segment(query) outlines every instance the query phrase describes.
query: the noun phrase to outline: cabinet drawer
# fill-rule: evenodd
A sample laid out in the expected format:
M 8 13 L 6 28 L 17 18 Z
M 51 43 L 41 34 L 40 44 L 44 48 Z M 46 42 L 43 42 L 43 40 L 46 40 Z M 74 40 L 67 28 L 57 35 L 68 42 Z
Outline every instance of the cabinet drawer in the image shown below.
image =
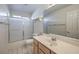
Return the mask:
M 39 49 L 39 54 L 46 54 L 44 52 Z
M 33 43 L 36 45 L 38 45 L 38 41 L 34 39 Z
M 39 49 L 40 49 L 46 54 L 50 54 L 50 50 L 46 47 L 40 43 L 39 45 Z

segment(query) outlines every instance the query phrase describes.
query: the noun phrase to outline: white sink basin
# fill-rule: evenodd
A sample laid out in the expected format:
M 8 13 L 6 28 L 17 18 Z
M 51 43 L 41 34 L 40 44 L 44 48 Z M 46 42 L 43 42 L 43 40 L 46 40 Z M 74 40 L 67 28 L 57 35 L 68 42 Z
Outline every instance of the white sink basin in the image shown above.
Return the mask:
M 56 40 L 52 40 L 52 37 L 44 37 L 44 38 L 48 43 L 47 44 L 51 46 L 53 45 L 57 45 Z M 54 38 L 53 37 L 53 39 L 54 39 Z

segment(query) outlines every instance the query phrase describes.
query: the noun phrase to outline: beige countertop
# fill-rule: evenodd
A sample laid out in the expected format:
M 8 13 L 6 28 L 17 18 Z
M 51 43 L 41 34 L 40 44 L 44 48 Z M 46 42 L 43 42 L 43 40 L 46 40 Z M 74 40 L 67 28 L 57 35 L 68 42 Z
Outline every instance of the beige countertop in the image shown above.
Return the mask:
M 58 35 L 54 35 L 56 36 L 56 41 L 54 41 L 50 40 L 50 37 L 45 35 L 41 35 L 39 36 L 34 36 L 33 38 L 40 42 L 51 50 L 58 54 L 78 54 L 79 52 L 79 46 L 77 44 L 77 46 L 73 44 L 65 42 L 65 41 L 59 39 L 69 39 L 66 37 L 61 37 L 63 36 L 59 37 Z M 53 35 L 53 34 L 52 33 L 52 35 Z

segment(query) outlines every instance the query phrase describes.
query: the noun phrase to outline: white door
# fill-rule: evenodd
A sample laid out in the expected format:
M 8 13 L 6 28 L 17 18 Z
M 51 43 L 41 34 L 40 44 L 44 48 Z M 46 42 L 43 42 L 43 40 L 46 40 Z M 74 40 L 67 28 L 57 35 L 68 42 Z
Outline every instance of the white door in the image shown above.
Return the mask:
M 2 24 L 0 24 L 0 54 L 3 53 L 7 53 L 8 51 L 8 25 Z
M 33 31 L 33 22 L 31 20 L 25 19 L 24 20 L 24 39 L 28 39 L 32 37 Z
M 77 35 L 77 29 L 78 31 L 77 26 L 77 11 L 72 11 L 67 13 L 66 26 L 66 32 L 67 36 L 72 37 L 76 37 Z

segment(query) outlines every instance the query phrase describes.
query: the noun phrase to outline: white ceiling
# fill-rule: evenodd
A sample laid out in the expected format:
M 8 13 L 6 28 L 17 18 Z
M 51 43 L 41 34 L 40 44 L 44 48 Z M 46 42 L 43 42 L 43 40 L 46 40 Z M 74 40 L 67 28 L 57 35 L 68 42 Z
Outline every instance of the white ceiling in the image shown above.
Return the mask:
M 46 16 L 50 14 L 52 13 L 50 12 L 55 12 L 55 11 L 60 9 L 63 8 L 64 8 L 71 5 L 72 4 L 55 4 L 57 5 L 53 6 L 50 8 L 44 11 L 44 16 Z
M 27 13 L 32 14 L 36 9 L 41 8 L 45 6 L 48 6 L 48 4 L 10 4 L 9 6 L 8 4 L 10 11 L 12 11 L 23 12 Z
M 22 14 L 23 13 L 32 15 L 34 12 L 40 8 L 43 9 L 47 7 L 48 7 L 48 4 L 9 4 L 8 7 L 10 11 L 10 14 L 12 11 L 12 13 L 16 12 Z M 68 4 L 55 4 L 57 5 L 50 7 L 52 8 L 46 9 L 48 10 L 45 9 L 44 13 L 44 17 L 45 16 L 51 13 L 52 12 L 53 12 L 59 9 L 70 5 Z

